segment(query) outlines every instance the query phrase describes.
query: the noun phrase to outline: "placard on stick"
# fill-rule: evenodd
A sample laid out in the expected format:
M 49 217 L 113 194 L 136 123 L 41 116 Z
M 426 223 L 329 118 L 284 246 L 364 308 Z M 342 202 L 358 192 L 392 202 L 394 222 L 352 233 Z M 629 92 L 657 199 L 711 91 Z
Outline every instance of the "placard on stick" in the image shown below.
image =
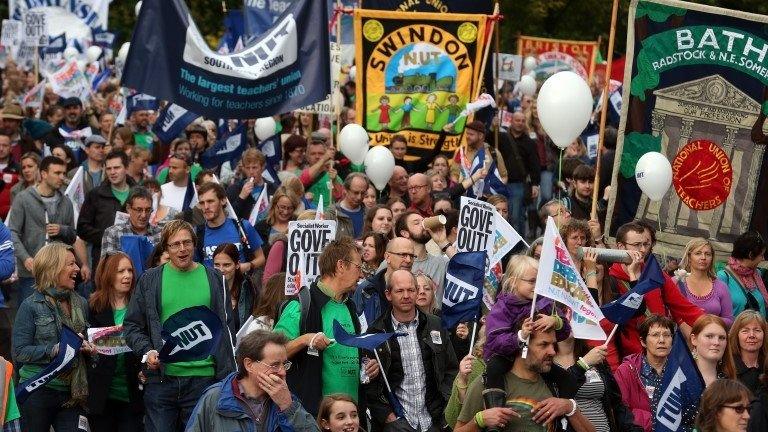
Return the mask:
M 43 11 L 38 11 L 30 10 L 23 15 L 24 25 L 23 33 L 25 42 L 29 45 L 34 46 L 48 46 L 48 25 L 46 13 Z
M 20 21 L 8 19 L 2 19 L 2 28 L 0 36 L 0 44 L 7 48 L 15 47 L 20 48 L 22 36 L 22 24 Z
M 488 252 L 488 257 L 494 256 L 495 234 L 495 207 L 486 202 L 464 196 L 462 196 L 459 217 L 458 231 L 456 242 L 458 252 L 482 251 L 484 250 Z
M 304 286 L 309 286 L 319 275 L 319 257 L 324 247 L 336 237 L 336 221 L 330 220 L 307 220 L 305 221 L 289 221 L 287 253 L 287 266 L 285 288 L 285 295 L 294 295 Z

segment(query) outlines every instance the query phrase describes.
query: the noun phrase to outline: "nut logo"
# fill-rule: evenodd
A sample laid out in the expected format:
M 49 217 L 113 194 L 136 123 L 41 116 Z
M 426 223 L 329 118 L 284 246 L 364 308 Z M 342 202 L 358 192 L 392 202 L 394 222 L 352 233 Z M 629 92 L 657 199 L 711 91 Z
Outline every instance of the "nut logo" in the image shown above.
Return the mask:
M 382 23 L 377 20 L 367 20 L 363 26 L 363 35 L 367 40 L 371 42 L 375 42 L 381 39 L 384 33 L 384 29 Z
M 695 140 L 690 142 L 679 151 L 672 162 L 673 182 L 675 190 L 682 201 L 693 210 L 704 211 L 713 209 L 723 204 L 729 196 L 731 190 L 733 173 L 732 166 L 729 158 L 720 146 L 711 141 L 705 140 Z

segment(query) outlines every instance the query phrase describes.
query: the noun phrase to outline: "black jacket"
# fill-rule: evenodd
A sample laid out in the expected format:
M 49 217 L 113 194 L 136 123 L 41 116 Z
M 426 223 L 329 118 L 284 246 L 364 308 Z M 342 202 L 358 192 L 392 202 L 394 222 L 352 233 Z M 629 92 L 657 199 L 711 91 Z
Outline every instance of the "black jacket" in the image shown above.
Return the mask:
M 510 133 L 499 134 L 499 144 L 498 149 L 504 161 L 507 171 L 507 183 L 514 183 L 526 182 L 528 177 L 531 184 L 537 186 L 540 182 L 540 176 L 541 166 L 538 155 L 536 142 L 525 133 L 517 138 L 513 137 Z
M 103 413 L 109 394 L 109 390 L 117 365 L 117 356 L 105 355 L 98 355 L 95 362 L 90 365 L 87 371 L 88 385 L 89 389 L 88 400 L 89 413 L 98 415 Z M 128 385 L 128 390 L 131 412 L 138 414 L 143 412 L 143 402 L 142 393 L 139 387 L 138 375 L 141 370 L 139 358 L 131 353 L 127 353 L 123 355 L 125 363 L 125 375 Z M 90 317 L 90 327 L 107 327 L 115 325 L 112 308 L 98 313 L 92 313 Z
M 424 382 L 425 402 L 435 427 L 442 429 L 447 425 L 443 413 L 451 392 L 453 383 L 458 371 L 458 362 L 452 346 L 449 333 L 442 328 L 440 319 L 433 315 L 429 315 L 417 310 L 418 320 L 419 345 L 425 373 Z M 377 348 L 382 370 L 386 375 L 393 390 L 402 383 L 404 376 L 399 341 L 391 339 Z M 366 400 L 372 414 L 373 430 L 380 430 L 392 408 L 387 398 L 386 387 L 380 374 L 366 389 Z M 369 327 L 368 333 L 393 332 L 391 310 L 387 310 Z M 431 332 L 439 332 L 441 343 L 436 344 Z
M 441 131 L 438 138 L 435 142 L 433 149 L 425 156 L 416 160 L 410 161 L 402 159 L 395 159 L 395 165 L 403 167 L 409 175 L 417 173 L 425 173 L 436 156 L 440 154 L 447 135 L 445 131 Z
M 116 211 L 125 211 L 125 206 L 113 195 L 109 181 L 105 178 L 103 182 L 96 188 L 87 193 L 83 205 L 82 205 L 77 223 L 77 235 L 92 245 L 92 258 L 93 268 L 96 268 L 100 256 L 102 239 L 105 230 L 114 224 Z M 128 177 L 126 180 L 129 187 L 133 187 L 135 184 L 132 178 Z

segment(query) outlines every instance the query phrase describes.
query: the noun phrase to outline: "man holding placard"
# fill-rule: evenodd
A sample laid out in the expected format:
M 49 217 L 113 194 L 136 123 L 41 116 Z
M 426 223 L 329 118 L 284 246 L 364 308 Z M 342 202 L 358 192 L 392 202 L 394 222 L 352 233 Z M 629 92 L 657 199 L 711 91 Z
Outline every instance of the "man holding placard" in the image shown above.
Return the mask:
M 284 308 L 273 330 L 285 334 L 290 340 L 287 346 L 288 356 L 295 366 L 288 372 L 288 387 L 294 390 L 308 412 L 317 415 L 320 401 L 323 396 L 334 393 L 345 393 L 360 402 L 360 361 L 358 349 L 337 344 L 328 337 L 333 335 L 333 323 L 337 320 L 347 333 L 360 334 L 360 326 L 353 303 L 349 296 L 355 288 L 361 273 L 361 258 L 356 245 L 351 239 L 344 238 L 330 242 L 323 250 L 319 258 L 320 278 L 308 287 L 308 304 L 301 298 L 290 301 Z M 371 360 L 365 363 L 364 371 L 373 379 L 378 373 L 378 367 L 375 361 Z

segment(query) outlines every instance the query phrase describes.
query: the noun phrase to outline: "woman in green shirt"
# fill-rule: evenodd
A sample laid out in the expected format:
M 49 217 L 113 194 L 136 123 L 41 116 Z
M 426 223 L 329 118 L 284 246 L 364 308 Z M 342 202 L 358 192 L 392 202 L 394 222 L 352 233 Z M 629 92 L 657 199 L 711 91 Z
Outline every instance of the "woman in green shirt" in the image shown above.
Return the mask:
M 452 387 L 451 394 L 445 409 L 445 419 L 449 427 L 454 428 L 463 405 L 468 387 L 476 378 L 481 377 L 485 370 L 486 366 L 483 360 L 483 349 L 486 339 L 485 325 L 483 323 L 478 331 L 476 340 L 471 353 L 464 357 L 459 364 L 459 370 Z
M 143 401 L 139 388 L 138 375 L 141 367 L 137 357 L 131 353 L 110 354 L 103 351 L 95 363 L 88 370 L 89 396 L 88 400 L 90 432 L 140 431 L 143 408 Z M 99 328 L 117 326 L 117 331 L 96 344 L 101 350 L 112 349 L 119 352 L 125 345 L 122 330 L 122 325 L 130 298 L 135 285 L 133 264 L 128 256 L 120 251 L 108 256 L 100 261 L 95 277 L 96 289 L 89 299 L 91 314 L 91 328 Z

